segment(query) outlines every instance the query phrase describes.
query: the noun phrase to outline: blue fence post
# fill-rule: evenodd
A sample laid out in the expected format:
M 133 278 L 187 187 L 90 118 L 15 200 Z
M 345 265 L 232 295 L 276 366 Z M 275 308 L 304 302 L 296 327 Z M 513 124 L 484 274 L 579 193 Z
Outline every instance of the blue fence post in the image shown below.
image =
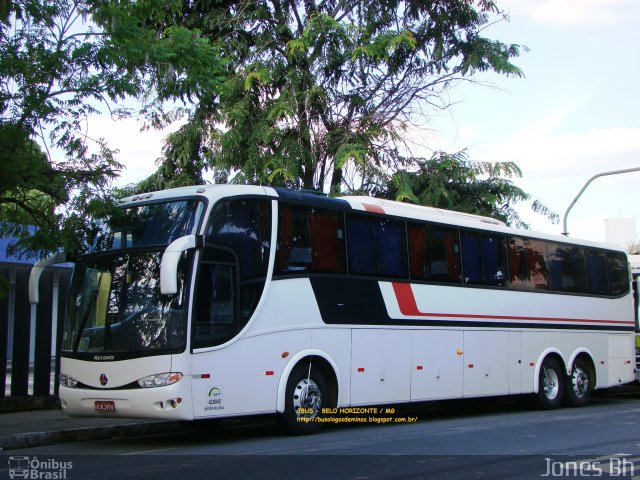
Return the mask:
M 31 307 L 28 296 L 28 283 L 30 270 L 19 267 L 16 271 L 15 302 L 13 340 L 12 370 L 11 383 L 11 396 L 18 397 L 28 397 L 28 391 L 30 350 Z
M 40 278 L 39 291 L 40 300 L 36 310 L 36 328 L 35 343 L 34 366 L 34 382 L 33 395 L 37 397 L 50 396 L 51 368 L 51 348 L 52 326 L 53 314 L 52 316 L 53 272 L 50 270 L 45 270 Z

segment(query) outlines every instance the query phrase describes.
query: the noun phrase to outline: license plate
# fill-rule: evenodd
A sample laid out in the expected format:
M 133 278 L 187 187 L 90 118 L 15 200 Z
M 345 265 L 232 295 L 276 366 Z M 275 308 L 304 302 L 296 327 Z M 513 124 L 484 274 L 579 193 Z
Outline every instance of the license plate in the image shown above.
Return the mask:
M 115 412 L 116 408 L 115 407 L 115 402 L 113 401 L 95 401 L 94 408 L 95 411 L 106 412 Z

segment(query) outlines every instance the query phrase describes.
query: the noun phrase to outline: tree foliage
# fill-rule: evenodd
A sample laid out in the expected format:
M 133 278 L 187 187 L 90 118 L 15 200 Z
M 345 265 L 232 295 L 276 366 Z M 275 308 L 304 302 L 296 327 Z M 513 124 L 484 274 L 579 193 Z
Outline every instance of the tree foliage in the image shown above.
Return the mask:
M 406 125 L 423 121 L 432 109 L 446 107 L 446 92 L 458 82 L 471 79 L 477 72 L 492 71 L 506 75 L 521 76 L 521 71 L 510 62 L 520 53 L 519 45 L 509 45 L 483 37 L 485 27 L 493 20 L 505 17 L 492 0 L 439 0 L 420 2 L 389 0 L 383 2 L 282 0 L 238 1 L 197 0 L 184 3 L 173 18 L 174 24 L 196 31 L 213 43 L 220 43 L 223 57 L 229 61 L 226 76 L 217 96 L 198 96 L 197 109 L 189 114 L 188 123 L 168 139 L 159 170 L 143 184 L 148 189 L 202 181 L 200 166 L 213 171 L 216 181 L 281 185 L 297 188 L 316 188 L 333 192 L 356 189 L 368 191 L 380 186 L 388 172 L 407 164 L 399 153 Z M 167 27 L 152 20 L 143 25 L 163 33 Z M 137 2 L 122 0 L 118 9 L 134 9 Z M 344 181 L 357 178 L 357 186 Z
M 626 250 L 627 254 L 632 255 L 640 255 L 640 241 L 633 241 L 629 243 L 628 243 L 626 247 Z
M 122 101 L 132 97 L 141 98 L 151 121 L 160 122 L 157 105 L 169 99 L 187 101 L 190 96 L 205 97 L 218 80 L 224 62 L 216 60 L 217 49 L 195 31 L 174 26 L 158 35 L 156 30 L 143 27 L 144 22 L 156 21 L 161 23 L 176 13 L 176 1 L 135 1 L 137 10 L 124 12 L 118 11 L 118 2 L 99 3 L 81 0 L 5 0 L 0 11 L 0 190 L 0 234 L 19 237 L 18 248 L 40 254 L 63 247 L 69 251 L 79 251 L 95 219 L 108 211 L 112 201 L 108 186 L 121 167 L 102 138 L 90 138 L 86 132 L 86 119 L 93 114 L 106 111 L 116 116 L 133 113 L 122 108 Z M 100 29 L 90 21 L 91 15 L 109 14 L 109 30 Z M 27 225 L 37 226 L 36 235 L 30 235 Z
M 462 151 L 455 154 L 448 154 L 444 152 L 435 152 L 430 159 L 416 159 L 419 168 L 414 171 L 400 170 L 394 173 L 387 185 L 376 195 L 399 201 L 424 205 L 492 217 L 519 228 L 530 228 L 513 207 L 515 203 L 522 202 L 530 202 L 533 211 L 542 215 L 554 223 L 558 222 L 558 215 L 550 210 L 538 200 L 515 185 L 511 179 L 522 177 L 522 172 L 514 162 L 469 162 L 466 152 Z

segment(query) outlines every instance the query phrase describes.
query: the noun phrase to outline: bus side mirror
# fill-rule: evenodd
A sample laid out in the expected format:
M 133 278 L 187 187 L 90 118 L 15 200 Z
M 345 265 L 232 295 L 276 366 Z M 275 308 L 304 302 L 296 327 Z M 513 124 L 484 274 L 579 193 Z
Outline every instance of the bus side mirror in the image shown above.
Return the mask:
M 204 246 L 204 236 L 200 235 L 188 235 L 179 238 L 172 242 L 165 250 L 162 256 L 160 268 L 160 290 L 162 295 L 172 295 L 178 293 L 178 286 L 177 269 L 180 258 L 183 252 L 190 249 L 200 248 Z
M 39 304 L 39 281 L 42 273 L 47 266 L 66 262 L 66 253 L 62 252 L 58 253 L 52 254 L 37 261 L 32 268 L 30 274 L 28 287 L 29 293 L 29 300 L 31 304 Z

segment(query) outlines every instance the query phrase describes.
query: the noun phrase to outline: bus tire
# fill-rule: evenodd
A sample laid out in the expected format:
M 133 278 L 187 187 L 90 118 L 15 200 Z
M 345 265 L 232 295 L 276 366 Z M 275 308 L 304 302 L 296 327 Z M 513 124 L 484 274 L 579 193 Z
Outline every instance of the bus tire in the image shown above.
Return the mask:
M 576 407 L 582 407 L 589 403 L 593 386 L 593 377 L 592 370 L 587 362 L 577 357 L 572 367 L 571 374 L 567 378 L 566 385 L 565 400 L 568 405 Z
M 565 389 L 564 384 L 565 375 L 557 361 L 551 357 L 546 357 L 542 363 L 539 374 L 538 381 L 537 403 L 543 409 L 548 410 L 560 407 Z
M 322 408 L 329 406 L 329 396 L 326 382 L 320 370 L 305 362 L 295 366 L 288 379 L 285 391 L 285 409 L 279 418 L 279 422 L 286 432 L 293 435 L 306 435 L 316 433 L 323 426 L 319 420 L 322 415 Z

